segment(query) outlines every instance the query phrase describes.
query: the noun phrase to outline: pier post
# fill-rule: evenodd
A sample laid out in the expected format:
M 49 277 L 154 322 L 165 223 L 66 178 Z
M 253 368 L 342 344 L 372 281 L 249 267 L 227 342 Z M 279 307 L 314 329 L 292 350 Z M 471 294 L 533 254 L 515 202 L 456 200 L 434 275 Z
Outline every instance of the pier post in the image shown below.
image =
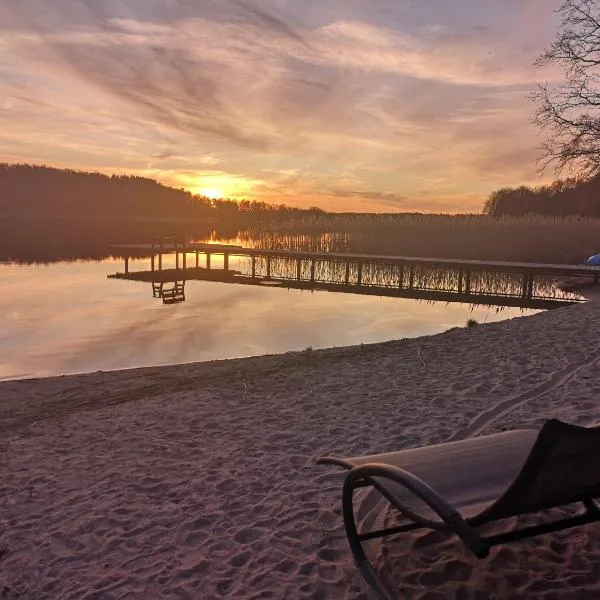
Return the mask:
M 175 269 L 178 270 L 179 270 L 179 253 L 176 247 L 175 254 L 176 260 Z
M 349 285 L 350 273 L 350 262 L 348 261 L 346 261 L 345 266 L 345 285 Z
M 464 293 L 469 294 L 471 290 L 470 291 L 471 277 L 471 273 L 470 271 L 466 271 L 465 282 L 465 286 Z
M 523 277 L 523 285 L 522 294 L 523 298 L 531 299 L 533 295 L 533 273 L 525 273 Z
M 315 259 L 312 259 L 311 263 L 310 276 L 310 280 L 313 284 L 315 280 Z
M 255 278 L 256 276 L 256 256 L 253 255 L 251 260 L 252 270 L 252 275 L 251 273 L 252 278 Z
M 229 270 L 229 254 L 225 252 L 223 255 L 223 266 L 224 270 Z
M 125 269 L 125 274 L 129 274 L 129 256 L 125 256 L 125 263 L 124 267 Z
M 158 257 L 158 269 L 161 270 L 162 270 L 162 254 L 163 253 L 159 252 Z
M 297 281 L 301 281 L 301 259 L 297 259 L 296 270 L 296 279 Z
M 412 264 L 410 264 L 409 269 L 409 289 L 413 289 L 414 285 L 414 265 Z
M 269 279 L 271 278 L 271 258 L 269 257 L 267 257 L 266 268 L 266 278 Z
M 533 297 L 534 279 L 534 272 L 530 273 L 529 284 L 529 293 L 528 298 L 532 299 L 531 298 Z
M 155 269 L 155 257 L 154 252 L 151 256 L 151 271 L 154 271 Z
M 461 294 L 462 294 L 463 288 L 463 274 L 462 269 L 459 273 L 458 278 L 458 293 Z
M 184 249 L 183 256 L 183 269 L 186 270 L 187 266 L 187 253 Z
M 361 263 L 358 264 L 357 284 L 358 286 L 362 285 L 362 276 L 363 264 Z
M 399 281 L 398 286 L 401 290 L 404 286 L 404 265 L 401 265 L 399 269 Z
M 195 267 L 198 268 L 199 268 L 199 252 L 197 249 L 195 252 Z
M 208 269 L 208 271 L 211 267 L 211 256 L 210 252 L 207 252 L 206 255 L 206 269 Z

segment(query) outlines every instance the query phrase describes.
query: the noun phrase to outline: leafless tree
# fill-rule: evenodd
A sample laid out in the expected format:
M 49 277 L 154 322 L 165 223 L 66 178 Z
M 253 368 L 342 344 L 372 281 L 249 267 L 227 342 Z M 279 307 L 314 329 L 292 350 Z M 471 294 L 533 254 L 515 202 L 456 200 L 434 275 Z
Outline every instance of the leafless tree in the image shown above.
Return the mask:
M 533 96 L 538 108 L 533 122 L 549 135 L 544 145 L 540 163 L 542 170 L 552 164 L 558 173 L 565 169 L 584 177 L 600 174 L 600 3 L 596 0 L 566 0 L 559 10 L 562 20 L 554 42 L 536 61 L 537 66 L 556 64 L 562 68 L 566 77 L 562 84 L 554 86 L 548 84 L 540 85 Z

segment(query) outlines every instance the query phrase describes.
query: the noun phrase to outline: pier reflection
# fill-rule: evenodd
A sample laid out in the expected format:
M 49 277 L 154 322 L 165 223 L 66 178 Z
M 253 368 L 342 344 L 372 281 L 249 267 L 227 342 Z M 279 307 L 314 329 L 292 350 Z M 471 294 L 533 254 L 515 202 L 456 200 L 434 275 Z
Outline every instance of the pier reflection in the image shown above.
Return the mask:
M 152 291 L 153 297 L 162 299 L 163 304 L 173 304 L 185 301 L 185 280 L 181 281 L 163 282 L 152 281 Z
M 522 263 L 500 263 L 469 261 L 437 261 L 433 259 L 415 259 L 396 257 L 282 252 L 205 244 L 188 244 L 179 248 L 166 246 L 130 249 L 130 256 L 125 257 L 124 271 L 109 275 L 109 278 L 152 282 L 153 296 L 162 298 L 165 304 L 185 301 L 184 286 L 186 280 L 210 281 L 242 285 L 276 286 L 288 289 L 309 290 L 463 303 L 478 305 L 518 307 L 532 309 L 548 309 L 580 302 L 584 299 L 577 294 L 560 290 L 557 285 L 558 276 L 562 271 L 566 273 L 579 267 L 555 265 L 529 265 Z M 130 270 L 130 258 L 136 255 L 150 260 L 149 270 Z M 175 268 L 163 268 L 163 254 L 175 254 Z M 210 260 L 216 254 L 221 260 Z

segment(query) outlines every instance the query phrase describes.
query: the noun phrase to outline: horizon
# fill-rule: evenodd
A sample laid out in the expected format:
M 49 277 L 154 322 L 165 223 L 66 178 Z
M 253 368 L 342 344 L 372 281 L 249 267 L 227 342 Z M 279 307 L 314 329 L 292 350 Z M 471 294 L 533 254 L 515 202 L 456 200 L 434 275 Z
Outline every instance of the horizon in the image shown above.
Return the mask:
M 535 109 L 528 97 L 538 83 L 561 80 L 557 70 L 535 68 L 532 63 L 552 40 L 559 22 L 555 11 L 563 1 L 522 0 L 505 2 L 462 0 L 450 8 L 440 0 L 421 4 L 331 0 L 306 2 L 300 15 L 289 0 L 207 3 L 193 7 L 178 0 L 110 2 L 101 7 L 85 0 L 76 4 L 58 0 L 50 8 L 39 0 L 19 5 L 2 0 L 0 80 L 0 151 L 8 163 L 44 164 L 50 167 L 144 177 L 214 199 L 253 200 L 302 208 L 314 206 L 330 212 L 479 213 L 491 191 L 509 185 L 540 185 L 550 180 L 539 175 L 536 163 L 541 137 L 530 122 Z

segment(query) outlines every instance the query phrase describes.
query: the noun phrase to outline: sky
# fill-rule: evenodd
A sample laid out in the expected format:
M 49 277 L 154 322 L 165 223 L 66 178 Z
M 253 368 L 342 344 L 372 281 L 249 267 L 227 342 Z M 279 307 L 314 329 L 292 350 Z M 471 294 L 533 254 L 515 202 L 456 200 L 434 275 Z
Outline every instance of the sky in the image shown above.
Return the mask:
M 536 107 L 528 97 L 539 83 L 558 83 L 563 75 L 554 67 L 536 68 L 532 62 L 551 42 L 557 30 L 559 0 L 101 0 L 0 0 L 0 162 L 25 162 L 92 171 L 137 174 L 212 197 L 255 200 L 336 211 L 403 212 L 480 212 L 490 191 L 508 185 L 539 185 L 552 179 L 552 173 L 539 174 L 537 162 L 543 138 L 531 123 Z

